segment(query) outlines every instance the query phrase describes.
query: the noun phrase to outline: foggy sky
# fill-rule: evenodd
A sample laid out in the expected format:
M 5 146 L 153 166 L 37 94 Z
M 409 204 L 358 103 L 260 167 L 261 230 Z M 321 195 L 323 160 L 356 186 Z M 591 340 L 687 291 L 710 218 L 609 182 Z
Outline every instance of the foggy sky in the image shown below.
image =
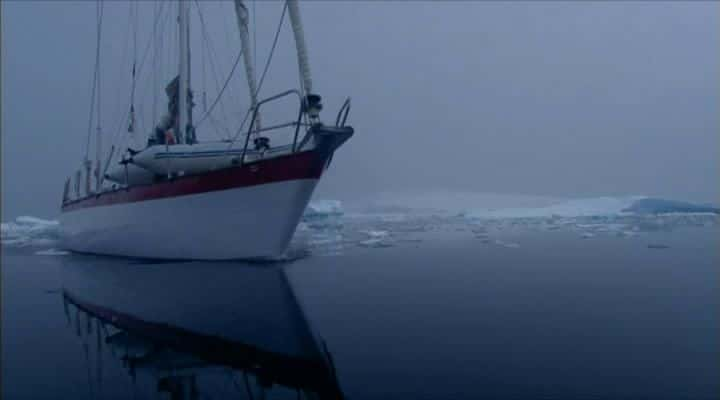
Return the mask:
M 704 202 L 720 199 L 720 3 L 540 2 L 319 2 L 301 3 L 316 93 L 324 97 L 324 120 L 331 121 L 345 96 L 353 96 L 350 120 L 357 134 L 339 150 L 316 195 L 325 198 L 371 197 L 376 192 L 467 191 L 565 196 L 648 195 Z M 3 79 L 2 180 L 3 222 L 18 215 L 55 216 L 59 211 L 63 182 L 80 164 L 87 127 L 95 35 L 95 4 L 91 2 L 17 2 L 3 2 Z M 110 131 L 124 118 L 129 63 L 119 65 L 127 44 L 127 4 L 108 1 L 103 34 L 104 128 Z M 206 21 L 218 34 L 217 62 L 227 72 L 239 46 L 235 28 L 231 5 L 203 3 Z M 285 26 L 263 96 L 268 96 L 298 83 L 290 30 Z M 258 4 L 258 65 L 262 64 L 280 12 L 279 2 Z M 227 112 L 238 114 L 247 107 L 240 75 L 232 81 L 236 104 L 223 98 Z M 199 82 L 199 66 L 193 65 L 193 82 Z M 143 96 L 145 120 L 149 120 L 147 95 Z M 223 33 L 228 20 L 233 34 Z M 139 91 L 150 94 L 153 87 L 142 87 Z

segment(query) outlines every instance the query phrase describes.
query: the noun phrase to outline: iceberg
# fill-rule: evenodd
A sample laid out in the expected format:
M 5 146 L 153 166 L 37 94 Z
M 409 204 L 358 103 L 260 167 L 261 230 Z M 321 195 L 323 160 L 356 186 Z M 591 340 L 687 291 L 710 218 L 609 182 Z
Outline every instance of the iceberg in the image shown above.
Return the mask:
M 622 196 L 620 197 L 602 197 L 557 201 L 553 204 L 528 207 L 476 208 L 459 214 L 457 217 L 485 227 L 500 230 L 505 228 L 538 229 L 545 231 L 567 229 L 578 232 L 584 240 L 600 234 L 608 234 L 623 237 L 632 237 L 641 232 L 668 230 L 683 226 L 714 226 L 720 223 L 720 208 L 716 206 L 641 196 Z
M 381 239 L 385 238 L 389 236 L 389 232 L 388 231 L 380 230 L 365 230 L 361 232 L 364 233 L 372 239 Z
M 305 219 L 329 216 L 338 216 L 343 214 L 343 210 L 341 201 L 336 200 L 316 200 L 310 202 L 305 211 L 303 217 Z
M 587 217 L 621 215 L 623 211 L 631 206 L 636 202 L 645 198 L 640 196 L 629 196 L 625 197 L 602 197 L 594 198 L 569 200 L 546 206 L 540 207 L 527 207 L 487 209 L 477 209 L 466 212 L 463 215 L 467 217 L 479 219 L 533 218 L 555 218 L 562 217 L 566 218 Z
M 630 212 L 637 214 L 658 214 L 681 213 L 705 213 L 720 214 L 720 207 L 714 207 L 710 205 L 703 205 L 686 202 L 654 198 L 643 198 L 634 202 L 628 207 L 621 211 Z
M 54 220 L 48 220 L 30 216 L 21 216 L 16 218 L 14 222 L 3 222 L 1 225 L 0 240 L 4 246 L 10 246 L 21 247 L 30 246 L 40 246 L 52 244 L 58 239 L 59 227 L 59 222 Z
M 656 214 L 692 214 L 703 213 L 720 214 L 720 208 L 709 205 L 693 204 L 693 203 L 640 196 L 624 196 L 622 197 L 604 197 L 568 200 L 550 205 L 539 207 L 496 208 L 474 209 L 461 214 L 463 216 L 476 219 L 506 219 L 567 218 L 596 217 L 609 217 Z
M 48 256 L 60 256 L 69 255 L 70 253 L 66 251 L 59 250 L 52 248 L 48 249 L 35 252 L 35 255 Z

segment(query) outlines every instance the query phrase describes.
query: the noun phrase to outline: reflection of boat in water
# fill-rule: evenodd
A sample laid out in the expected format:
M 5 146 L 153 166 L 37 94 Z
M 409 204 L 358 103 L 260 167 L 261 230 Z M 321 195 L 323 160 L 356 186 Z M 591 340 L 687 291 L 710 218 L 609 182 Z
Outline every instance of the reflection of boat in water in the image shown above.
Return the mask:
M 145 375 L 154 377 L 157 391 L 169 393 L 172 399 L 208 397 L 204 393 L 217 389 L 202 383 L 214 382 L 212 376 L 230 376 L 241 397 L 262 398 L 268 395 L 292 398 L 342 398 L 331 357 L 322 340 L 313 333 L 295 297 L 282 266 L 241 266 L 218 263 L 184 263 L 142 264 L 128 267 L 127 261 L 101 259 L 90 257 L 79 263 L 74 260 L 63 268 L 63 303 L 66 315 L 88 350 L 88 343 L 97 343 L 97 353 L 111 351 L 132 378 Z

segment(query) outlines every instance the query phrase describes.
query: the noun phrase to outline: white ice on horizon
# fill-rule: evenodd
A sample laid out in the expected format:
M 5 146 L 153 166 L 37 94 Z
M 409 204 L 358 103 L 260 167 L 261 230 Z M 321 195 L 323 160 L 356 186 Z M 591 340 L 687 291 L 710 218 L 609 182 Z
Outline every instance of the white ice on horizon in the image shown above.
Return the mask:
M 363 230 L 365 231 L 361 231 L 370 237 L 370 238 L 375 239 L 380 239 L 388 237 L 389 233 L 388 231 L 382 230 Z
M 530 218 L 553 218 L 562 217 L 566 218 L 625 215 L 624 210 L 628 208 L 637 201 L 646 198 L 645 196 L 628 196 L 624 197 L 604 197 L 568 200 L 545 206 L 535 207 L 478 208 L 472 209 L 462 214 L 468 218 L 487 219 Z
M 379 238 L 371 238 L 373 239 L 369 239 L 358 242 L 358 245 L 362 247 L 367 247 L 380 248 L 391 247 L 392 245 L 391 243 Z
M 35 252 L 35 255 L 48 256 L 60 256 L 69 255 L 70 253 L 66 251 L 58 250 L 54 248 L 50 248 L 50 249 L 43 250 Z
M 0 232 L 0 239 L 3 245 L 19 247 L 32 246 L 45 246 L 54 244 L 57 238 L 59 226 L 59 221 L 48 220 L 30 216 L 21 216 L 16 218 L 14 222 L 2 222 Z
M 507 242 L 502 240 L 495 240 L 495 242 L 494 242 L 496 245 L 508 248 L 518 248 L 520 247 L 519 244 L 511 242 Z

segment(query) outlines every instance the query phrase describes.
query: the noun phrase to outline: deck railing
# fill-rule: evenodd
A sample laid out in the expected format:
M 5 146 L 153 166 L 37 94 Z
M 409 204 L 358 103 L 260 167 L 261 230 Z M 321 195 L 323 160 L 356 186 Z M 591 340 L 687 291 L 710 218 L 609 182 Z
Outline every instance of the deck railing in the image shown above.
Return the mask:
M 240 161 L 240 165 L 244 164 L 249 144 L 251 134 L 256 134 L 291 127 L 295 127 L 291 149 L 292 154 L 298 151 L 307 143 L 309 138 L 307 133 L 312 124 L 303 121 L 303 115 L 306 111 L 307 106 L 305 100 L 297 89 L 291 89 L 269 97 L 262 100 L 251 110 L 252 114 L 252 118 L 249 126 L 247 132 Z M 297 119 L 295 121 L 272 125 L 261 128 L 255 129 L 258 114 L 261 106 L 268 103 L 292 95 L 297 96 L 299 104 Z M 340 108 L 336 117 L 335 124 L 338 127 L 344 127 L 346 123 L 351 106 L 351 99 L 348 97 Z M 81 172 L 77 171 L 74 182 L 75 196 L 75 200 L 81 199 L 80 192 L 80 178 Z M 63 204 L 70 201 L 70 185 L 72 179 L 68 178 L 63 196 Z M 299 134 L 302 126 L 306 129 L 305 135 L 298 145 Z M 102 172 L 107 172 L 112 156 L 108 160 Z M 94 194 L 98 195 L 101 193 L 92 193 L 88 190 L 87 197 Z M 230 148 L 235 143 L 234 139 L 230 141 Z
M 262 100 L 252 109 L 252 118 L 246 134 L 242 155 L 240 161 L 240 165 L 244 164 L 251 134 L 295 126 L 291 151 L 293 153 L 297 152 L 306 142 L 305 137 L 301 142 L 301 146 L 298 146 L 298 139 L 301 126 L 307 129 L 312 125 L 302 122 L 303 115 L 306 110 L 306 106 L 305 101 L 299 91 L 295 89 L 291 89 L 269 97 Z M 297 96 L 299 103 L 299 109 L 296 121 L 271 126 L 259 129 L 253 130 L 256 124 L 257 116 L 262 105 L 294 94 Z M 346 123 L 351 106 L 351 99 L 348 97 L 341 107 L 337 115 L 335 123 L 336 127 L 344 127 Z
M 304 109 L 302 97 L 299 91 L 295 89 L 291 89 L 273 96 L 263 99 L 253 108 L 251 121 L 247 132 L 240 162 L 240 166 L 244 164 L 251 133 L 255 133 L 279 129 L 295 125 L 295 130 L 292 148 L 293 153 L 297 150 L 296 147 L 300 127 L 308 124 L 302 124 L 302 117 Z M 257 118 L 258 112 L 263 104 L 286 97 L 293 94 L 297 95 L 300 105 L 297 120 L 294 122 L 276 125 L 253 131 Z
M 338 113 L 336 119 L 336 126 L 339 127 L 344 127 L 350 110 L 351 105 L 351 101 L 350 97 L 348 97 L 343 104 Z

